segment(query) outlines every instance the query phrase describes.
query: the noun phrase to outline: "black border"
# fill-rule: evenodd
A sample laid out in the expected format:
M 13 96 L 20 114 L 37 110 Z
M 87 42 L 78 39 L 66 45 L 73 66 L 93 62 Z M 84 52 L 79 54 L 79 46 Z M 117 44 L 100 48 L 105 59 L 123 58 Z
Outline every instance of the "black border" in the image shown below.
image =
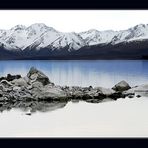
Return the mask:
M 0 9 L 38 9 L 63 9 L 61 10 L 66 9 L 148 9 L 148 4 L 147 0 L 1 0 L 0 3 Z
M 148 2 L 145 0 L 137 0 L 139 1 L 133 0 L 2 0 L 4 1 L 0 1 L 0 10 L 113 10 L 111 9 L 118 10 L 148 10 Z M 98 147 L 102 148 L 106 147 L 109 148 L 111 147 L 116 148 L 114 147 L 120 148 L 125 147 L 123 148 L 130 147 L 140 147 L 148 145 L 148 139 L 146 138 L 119 138 L 115 137 L 117 138 L 0 138 L 0 147 L 4 148 L 7 147 L 20 147 L 18 148 L 23 147 L 27 148 L 30 147 L 34 148 L 37 147 L 43 148 L 52 147 L 50 148 L 59 147 L 57 148 L 65 147 L 69 148 L 74 147 L 76 148 L 79 147 L 83 148 L 88 147 L 93 147 L 91 148 Z
M 103 147 L 109 148 L 113 147 L 114 148 L 124 148 L 128 147 L 133 148 L 137 147 L 142 148 L 143 146 L 147 147 L 148 143 L 148 140 L 143 138 L 124 138 L 126 139 L 118 138 L 79 138 L 40 138 L 26 138 L 21 139 L 23 138 L 16 139 L 18 138 L 14 138 L 12 139 L 1 139 L 0 142 L 0 146 L 3 147 L 15 147 L 21 148 L 19 147 L 31 148 L 35 148 L 37 147 L 42 148 L 46 147 L 56 148 L 54 147 L 61 148 L 61 147 L 68 148 L 72 148 L 72 147 L 76 148 L 80 147 L 81 148 L 96 148 L 94 147 L 101 148 L 105 148 Z

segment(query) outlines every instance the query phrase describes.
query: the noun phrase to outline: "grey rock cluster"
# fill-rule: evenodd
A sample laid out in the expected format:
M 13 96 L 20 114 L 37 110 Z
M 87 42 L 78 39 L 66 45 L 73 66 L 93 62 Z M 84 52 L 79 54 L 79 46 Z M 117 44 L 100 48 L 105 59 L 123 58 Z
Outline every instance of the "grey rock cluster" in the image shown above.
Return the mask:
M 136 87 L 131 88 L 127 82 L 123 81 L 122 81 L 117 84 L 112 88 L 95 87 L 93 88 L 92 86 L 86 87 L 72 86 L 74 87 L 64 86 L 58 86 L 51 82 L 47 76 L 45 74 L 33 67 L 29 70 L 29 71 L 27 75 L 28 76 L 22 77 L 19 75 L 12 75 L 8 74 L 7 77 L 1 77 L 0 80 L 0 102 L 4 102 L 31 101 L 58 101 L 79 100 L 84 100 L 88 102 L 97 103 L 103 100 L 104 99 L 109 98 L 113 100 L 115 100 L 119 98 L 124 98 L 127 96 L 132 97 L 134 96 L 136 91 L 138 91 L 138 88 L 147 91 L 148 89 L 148 85 Z M 140 97 L 140 94 L 137 94 L 137 97 Z

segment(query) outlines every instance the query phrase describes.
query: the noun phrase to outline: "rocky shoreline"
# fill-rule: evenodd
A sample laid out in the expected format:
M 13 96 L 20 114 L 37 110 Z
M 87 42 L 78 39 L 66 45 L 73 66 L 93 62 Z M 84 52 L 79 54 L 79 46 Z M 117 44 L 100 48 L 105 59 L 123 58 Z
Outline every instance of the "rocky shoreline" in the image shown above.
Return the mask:
M 134 96 L 139 97 L 141 97 L 141 93 L 142 94 L 146 95 L 148 91 L 148 85 L 143 85 L 132 87 L 125 81 L 124 80 L 120 82 L 111 88 L 95 87 L 94 88 L 91 86 L 87 87 L 71 86 L 73 87 L 67 86 L 60 86 L 56 85 L 50 81 L 48 77 L 42 72 L 33 67 L 29 70 L 27 76 L 23 77 L 20 75 L 13 75 L 9 74 L 5 77 L 1 77 L 0 80 L 0 106 L 4 106 L 4 104 L 15 104 L 19 102 L 40 102 L 44 101 L 49 102 L 67 102 L 71 100 L 74 101 L 84 100 L 84 101 L 92 103 L 98 103 L 104 100 L 105 99 L 117 100 L 119 98 L 127 98 L 125 97 L 133 98 Z

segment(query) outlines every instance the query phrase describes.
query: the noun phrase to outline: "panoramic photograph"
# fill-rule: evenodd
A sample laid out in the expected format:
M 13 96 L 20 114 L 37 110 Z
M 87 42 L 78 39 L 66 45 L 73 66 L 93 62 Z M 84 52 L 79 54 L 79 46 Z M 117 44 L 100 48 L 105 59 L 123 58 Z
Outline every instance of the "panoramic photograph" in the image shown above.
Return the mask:
M 0 20 L 2 20 L 0 24 L 0 137 L 81 137 L 148 137 L 148 119 L 145 117 L 148 112 L 148 18 L 148 10 L 0 10 Z

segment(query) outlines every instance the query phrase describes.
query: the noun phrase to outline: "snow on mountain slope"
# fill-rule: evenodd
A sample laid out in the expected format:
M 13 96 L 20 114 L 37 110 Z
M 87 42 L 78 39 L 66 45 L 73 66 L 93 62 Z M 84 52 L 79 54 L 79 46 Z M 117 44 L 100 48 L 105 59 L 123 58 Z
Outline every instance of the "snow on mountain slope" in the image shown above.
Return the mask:
M 69 47 L 68 51 L 70 51 L 74 49 L 75 50 L 77 50 L 84 46 L 86 46 L 86 44 L 84 40 L 83 40 L 81 36 L 73 32 L 71 33 L 63 33 L 63 34 L 59 39 L 54 41 L 51 45 L 55 48 L 61 49 L 59 48 Z
M 32 49 L 39 50 L 45 48 L 53 50 L 58 50 L 64 48 L 68 48 L 68 51 L 77 50 L 85 46 L 89 46 L 103 44 L 113 44 L 111 45 L 117 44 L 123 42 L 130 42 L 139 40 L 148 39 L 148 25 L 140 24 L 130 28 L 126 30 L 116 31 L 108 30 L 104 31 L 100 31 L 93 29 L 86 31 L 87 32 L 75 33 L 76 32 L 66 33 L 60 32 L 51 27 L 49 27 L 42 23 L 37 23 L 27 27 L 22 25 L 18 25 L 14 27 L 9 30 L 0 30 L 0 46 L 3 47 L 8 50 L 12 50 L 14 51 L 28 49 Z
M 110 30 L 105 31 L 101 31 L 103 32 L 93 29 L 90 30 L 85 32 L 81 32 L 80 34 L 84 40 L 85 40 L 87 44 L 92 45 L 102 44 L 106 44 L 110 42 L 111 42 L 112 39 L 118 32 Z
M 28 27 L 27 27 L 20 25 L 18 25 L 14 27 L 9 30 L 3 31 L 2 29 L 0 32 L 0 41 L 7 45 L 8 50 L 10 47 L 15 48 L 13 49 L 19 48 L 22 50 L 28 48 L 30 49 L 35 47 L 38 51 L 41 48 L 51 47 L 59 49 L 59 48 L 63 48 L 67 46 L 68 46 L 70 51 L 72 49 L 76 49 L 76 50 L 84 46 L 85 46 L 85 42 L 79 34 L 73 33 L 64 33 L 56 31 L 54 28 L 46 26 L 45 24 L 34 24 Z
M 90 31 L 82 32 L 80 34 L 85 41 L 90 45 L 105 44 L 111 43 L 113 44 L 117 44 L 121 42 L 127 42 L 139 40 L 146 39 L 148 39 L 148 25 L 142 24 L 138 24 L 140 25 L 137 25 L 133 27 L 126 30 L 116 31 L 109 30 L 105 31 L 98 31 L 94 29 L 88 30 Z
M 40 39 L 42 35 L 48 31 L 56 31 L 51 27 L 47 27 L 46 25 L 42 24 L 34 24 L 26 28 L 25 26 L 19 25 L 18 25 L 14 27 L 9 30 L 5 31 L 5 35 L 3 32 L 3 36 L 0 39 L 0 41 L 2 41 L 6 43 L 8 45 L 13 46 L 11 47 L 17 46 L 15 47 L 19 48 L 23 50 L 24 49 L 31 44 L 33 44 L 39 37 Z
M 75 50 L 77 50 L 86 45 L 85 41 L 83 40 L 81 36 L 75 33 L 63 33 L 55 31 L 54 32 L 52 31 L 48 31 L 39 38 L 32 44 L 31 45 L 32 47 L 36 46 L 37 51 L 38 50 L 42 48 L 50 48 L 51 50 L 64 48 L 67 47 L 68 47 L 68 51 Z M 31 48 L 30 46 L 29 48 Z
M 127 42 L 139 40 L 146 39 L 148 39 L 148 25 L 140 24 L 135 26 L 131 28 L 130 28 L 127 30 L 118 31 L 120 32 L 115 36 L 114 37 L 112 40 L 112 44 L 116 44 L 122 42 Z
M 137 40 L 144 39 L 148 39 L 148 25 L 142 24 L 138 25 L 134 26 L 136 27 L 130 28 L 131 32 L 131 34 L 125 38 L 131 41 L 131 40 L 135 40 L 139 39 Z

